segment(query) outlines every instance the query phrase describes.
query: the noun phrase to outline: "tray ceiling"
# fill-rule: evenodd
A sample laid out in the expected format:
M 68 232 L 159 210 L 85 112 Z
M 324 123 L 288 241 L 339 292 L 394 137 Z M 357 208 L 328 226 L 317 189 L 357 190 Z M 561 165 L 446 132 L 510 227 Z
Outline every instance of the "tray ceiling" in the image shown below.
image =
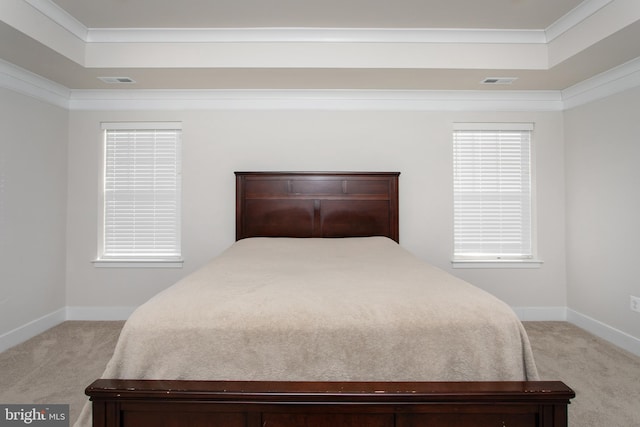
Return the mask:
M 159 2 L 155 0 L 4 0 L 0 12 L 0 58 L 72 90 L 99 89 L 285 89 L 302 90 L 325 89 L 408 90 L 562 90 L 640 57 L 640 3 L 636 0 L 404 0 L 366 0 L 307 2 L 296 0 L 183 0 L 179 2 Z M 489 85 L 480 83 L 487 78 L 516 78 L 510 85 Z M 108 84 L 98 77 L 128 77 L 134 83 Z

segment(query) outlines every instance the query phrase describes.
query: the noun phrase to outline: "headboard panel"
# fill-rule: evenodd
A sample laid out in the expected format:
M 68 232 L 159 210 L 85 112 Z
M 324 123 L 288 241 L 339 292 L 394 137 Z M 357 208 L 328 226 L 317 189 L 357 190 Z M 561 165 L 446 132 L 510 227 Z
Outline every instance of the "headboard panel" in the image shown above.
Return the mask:
M 348 237 L 387 236 L 398 242 L 399 238 L 398 211 L 398 184 L 399 172 L 236 172 L 236 240 L 251 237 Z

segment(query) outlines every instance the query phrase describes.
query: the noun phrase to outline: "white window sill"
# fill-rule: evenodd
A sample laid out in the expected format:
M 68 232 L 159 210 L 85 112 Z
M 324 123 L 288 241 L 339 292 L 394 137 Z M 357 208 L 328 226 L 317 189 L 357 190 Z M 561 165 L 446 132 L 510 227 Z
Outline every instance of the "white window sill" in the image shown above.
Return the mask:
M 96 266 L 94 267 L 103 268 L 183 268 L 183 259 L 98 259 L 91 262 Z
M 451 260 L 453 268 L 470 268 L 483 269 L 487 268 L 492 269 L 531 269 L 540 268 L 544 261 L 536 259 L 516 260 L 501 259 L 485 260 L 474 260 L 468 259 L 466 260 Z

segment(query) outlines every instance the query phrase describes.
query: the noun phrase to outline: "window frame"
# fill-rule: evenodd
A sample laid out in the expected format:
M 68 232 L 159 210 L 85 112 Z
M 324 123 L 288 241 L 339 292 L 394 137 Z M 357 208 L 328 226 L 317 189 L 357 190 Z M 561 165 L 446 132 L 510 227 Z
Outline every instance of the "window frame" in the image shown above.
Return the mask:
M 182 122 L 101 122 L 102 148 L 99 201 L 98 236 L 97 256 L 93 263 L 95 267 L 136 268 L 182 268 L 183 264 L 181 235 L 182 211 L 181 201 L 182 193 Z M 123 131 L 137 131 L 174 130 L 178 131 L 177 140 L 177 151 L 174 158 L 177 162 L 176 190 L 177 218 L 174 218 L 177 224 L 175 229 L 177 250 L 175 255 L 145 255 L 136 254 L 116 256 L 110 255 L 105 255 L 106 212 L 107 205 L 106 196 L 107 150 L 107 135 L 109 131 Z
M 534 123 L 493 123 L 484 122 L 480 123 L 453 123 L 452 136 L 452 144 L 453 192 L 452 239 L 452 268 L 537 268 L 544 262 L 538 258 L 536 208 L 536 193 L 534 127 Z M 455 146 L 456 135 L 457 131 L 487 131 L 491 132 L 508 131 L 529 131 L 529 173 L 530 235 L 531 255 L 516 256 L 487 254 L 462 255 L 456 253 L 456 192 L 455 185 L 456 181 Z

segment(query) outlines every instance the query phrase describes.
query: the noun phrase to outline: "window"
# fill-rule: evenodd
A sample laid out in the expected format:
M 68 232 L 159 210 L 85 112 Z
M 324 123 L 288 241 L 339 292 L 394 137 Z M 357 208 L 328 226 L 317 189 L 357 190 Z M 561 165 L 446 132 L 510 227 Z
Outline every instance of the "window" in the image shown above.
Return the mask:
M 102 127 L 104 132 L 104 159 L 102 229 L 98 263 L 102 265 L 141 266 L 166 264 L 161 266 L 181 266 L 180 210 L 181 197 L 181 123 L 104 123 Z
M 522 263 L 534 260 L 531 158 L 531 140 L 533 128 L 532 124 L 493 124 L 459 123 L 454 125 L 453 139 L 454 153 L 454 264 L 459 263 L 463 266 L 465 262 Z

